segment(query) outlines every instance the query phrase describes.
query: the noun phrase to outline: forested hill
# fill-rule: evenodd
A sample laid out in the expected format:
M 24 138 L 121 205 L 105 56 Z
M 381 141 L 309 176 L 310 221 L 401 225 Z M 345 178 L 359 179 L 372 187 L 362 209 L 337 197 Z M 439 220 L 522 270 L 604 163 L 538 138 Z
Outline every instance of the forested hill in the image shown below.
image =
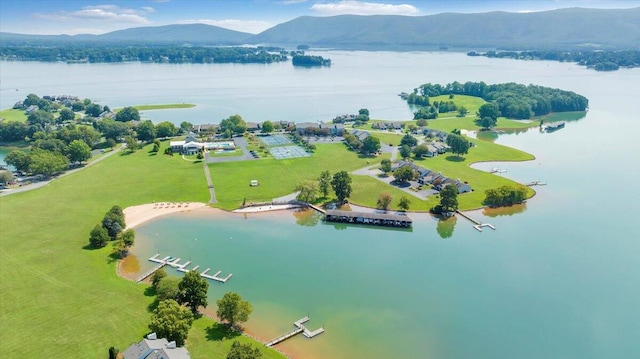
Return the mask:
M 329 17 L 301 17 L 274 27 L 251 38 L 251 42 L 283 45 L 290 44 L 306 44 L 319 47 L 366 49 L 423 49 L 447 47 L 452 48 L 495 48 L 523 50 L 528 49 L 561 49 L 587 47 L 598 49 L 640 49 L 640 8 L 614 10 L 573 8 L 531 13 L 494 12 L 475 14 L 448 13 L 418 17 L 396 16 L 367 16 L 345 15 Z
M 84 34 L 71 36 L 67 35 L 30 35 L 7 33 L 0 33 L 0 43 L 4 46 L 13 46 L 59 44 L 70 45 L 78 43 L 107 44 L 113 43 L 142 44 L 158 43 L 163 44 L 173 43 L 182 45 L 186 43 L 191 44 L 224 45 L 233 45 L 245 43 L 253 34 L 229 30 L 224 28 L 202 24 L 176 24 L 171 25 L 152 27 L 139 27 L 115 31 L 100 35 L 92 35 Z

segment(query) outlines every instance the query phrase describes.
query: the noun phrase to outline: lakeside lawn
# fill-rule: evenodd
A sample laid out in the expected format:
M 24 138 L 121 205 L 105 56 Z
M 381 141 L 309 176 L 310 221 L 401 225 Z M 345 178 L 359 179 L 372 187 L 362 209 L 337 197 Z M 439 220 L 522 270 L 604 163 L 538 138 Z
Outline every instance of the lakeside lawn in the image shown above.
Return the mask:
M 116 262 L 110 259 L 111 245 L 99 250 L 86 249 L 90 230 L 101 221 L 104 214 L 114 204 L 124 207 L 156 201 L 207 201 L 209 197 L 201 163 L 184 162 L 180 156 L 150 155 L 151 145 L 132 154 L 118 153 L 78 172 L 55 180 L 43 188 L 0 198 L 0 279 L 2 294 L 0 305 L 0 339 L 7 359 L 44 357 L 59 358 L 106 358 L 108 347 L 113 346 L 123 350 L 147 333 L 151 314 L 147 311 L 154 298 L 144 295 L 147 285 L 138 285 L 118 277 L 115 273 Z M 194 358 L 220 358 L 231 343 L 228 339 L 208 338 L 202 330 L 215 324 L 211 319 L 203 318 L 194 323 L 187 345 Z M 263 358 L 283 358 L 280 354 L 257 343 L 263 352 Z
M 333 174 L 342 170 L 351 171 L 367 166 L 367 161 L 371 164 L 378 163 L 385 158 L 389 158 L 389 154 L 373 158 L 360 156 L 353 152 L 348 151 L 342 142 L 335 144 L 317 144 L 315 153 L 311 157 L 283 160 L 267 159 L 251 161 L 230 162 L 209 164 L 210 171 L 218 202 L 216 206 L 228 210 L 235 209 L 242 205 L 245 199 L 247 203 L 256 202 L 265 202 L 294 192 L 296 186 L 304 180 L 316 180 L 322 171 L 329 170 Z M 251 180 L 258 180 L 261 185 L 253 187 L 249 186 Z
M 429 97 L 430 102 L 432 105 L 434 101 L 442 102 L 446 102 L 453 101 L 454 104 L 459 107 L 464 106 L 469 112 L 469 114 L 475 114 L 479 109 L 486 101 L 479 97 L 464 95 L 454 95 L 453 99 L 449 99 L 449 95 L 439 95 L 441 96 Z M 454 116 L 458 112 L 451 112 Z
M 25 123 L 27 120 L 27 115 L 26 115 L 24 110 L 16 109 L 6 109 L 0 111 L 0 118 L 1 118 L 8 122 L 16 122 Z
M 195 104 L 189 104 L 184 103 L 180 104 L 157 104 L 145 105 L 141 105 L 131 106 L 133 107 L 140 111 L 160 110 L 167 109 L 175 109 L 192 108 L 196 106 Z M 116 112 L 122 109 L 120 108 L 115 110 L 117 111 Z

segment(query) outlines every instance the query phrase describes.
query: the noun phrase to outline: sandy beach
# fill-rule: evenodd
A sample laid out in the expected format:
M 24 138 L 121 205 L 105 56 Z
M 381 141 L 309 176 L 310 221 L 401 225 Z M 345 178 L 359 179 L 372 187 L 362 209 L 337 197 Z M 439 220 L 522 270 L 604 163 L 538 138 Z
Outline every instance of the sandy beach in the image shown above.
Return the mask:
M 143 223 L 158 217 L 168 214 L 194 210 L 201 208 L 206 207 L 206 203 L 196 202 L 158 202 L 160 203 L 146 204 L 124 208 L 123 211 L 127 228 L 133 228 Z

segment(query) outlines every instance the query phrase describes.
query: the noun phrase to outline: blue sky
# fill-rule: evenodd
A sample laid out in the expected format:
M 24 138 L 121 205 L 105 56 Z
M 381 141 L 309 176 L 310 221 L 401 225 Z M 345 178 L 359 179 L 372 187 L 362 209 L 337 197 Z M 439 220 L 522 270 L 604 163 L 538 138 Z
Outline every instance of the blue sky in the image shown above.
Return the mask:
M 302 16 L 327 16 L 343 14 L 357 14 L 361 15 L 388 14 L 415 16 L 435 14 L 445 12 L 461 12 L 466 13 L 496 11 L 523 12 L 540 11 L 571 7 L 600 8 L 628 8 L 640 6 L 640 0 L 368 0 L 364 1 L 346 0 L 0 0 L 0 31 L 31 34 L 75 34 L 84 33 L 99 34 L 124 28 L 200 22 L 245 32 L 258 33 L 277 24 Z

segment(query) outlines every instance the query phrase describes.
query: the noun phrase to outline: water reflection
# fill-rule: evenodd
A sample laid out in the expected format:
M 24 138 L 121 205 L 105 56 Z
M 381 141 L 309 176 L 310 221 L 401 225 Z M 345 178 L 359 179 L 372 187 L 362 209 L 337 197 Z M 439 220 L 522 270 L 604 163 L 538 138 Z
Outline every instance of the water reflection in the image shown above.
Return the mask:
M 436 230 L 439 236 L 444 239 L 446 238 L 450 238 L 453 234 L 457 220 L 458 219 L 454 216 L 447 219 L 439 219 L 436 228 Z
M 493 208 L 485 207 L 483 210 L 483 215 L 490 217 L 507 216 L 513 216 L 511 215 L 522 213 L 526 211 L 526 203 L 521 203 L 523 204 L 518 204 L 507 207 L 501 207 Z
M 296 224 L 303 226 L 307 226 L 311 227 L 316 226 L 322 217 L 322 216 L 314 210 L 309 208 L 305 208 L 307 209 L 302 209 L 295 211 L 293 215 L 296 219 Z

